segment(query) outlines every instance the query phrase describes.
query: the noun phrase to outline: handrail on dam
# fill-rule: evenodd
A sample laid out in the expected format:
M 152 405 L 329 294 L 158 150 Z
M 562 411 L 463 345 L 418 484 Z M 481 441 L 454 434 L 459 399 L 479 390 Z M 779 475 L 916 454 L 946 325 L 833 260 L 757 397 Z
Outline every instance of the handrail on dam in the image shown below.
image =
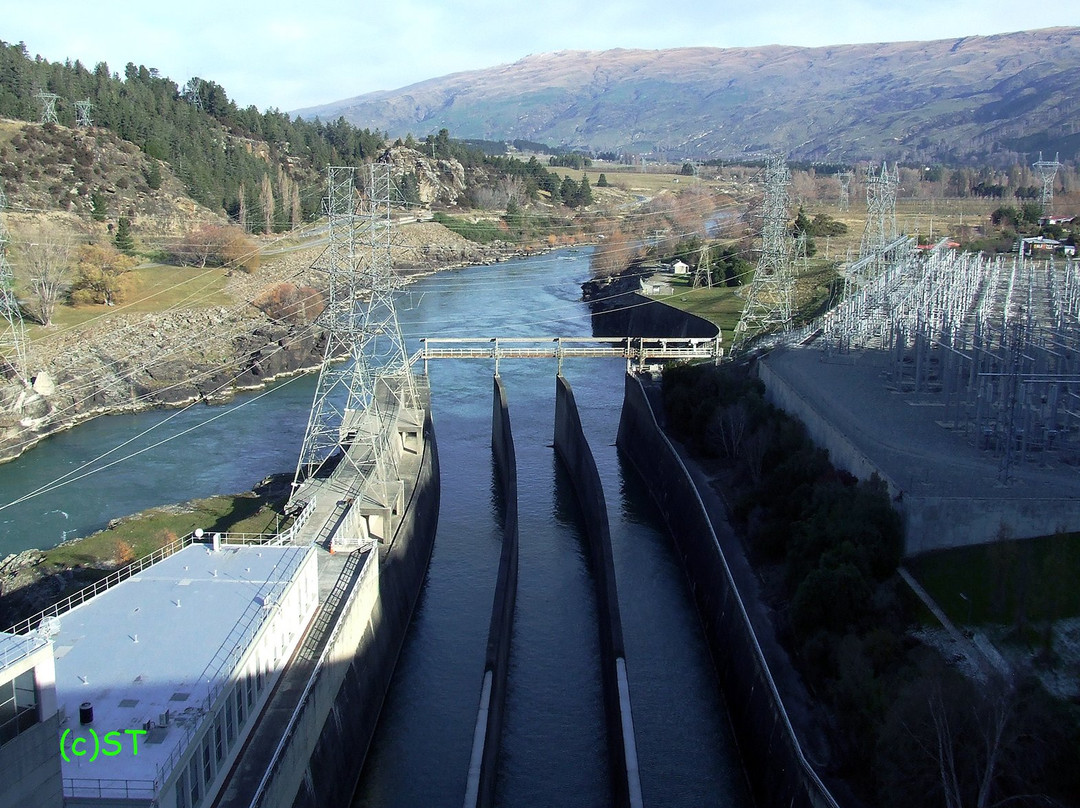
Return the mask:
M 714 337 L 543 337 L 437 338 L 421 338 L 422 349 L 412 356 L 411 362 L 423 361 L 426 374 L 428 361 L 436 359 L 492 359 L 495 363 L 495 373 L 499 373 L 499 362 L 503 359 L 557 359 L 560 374 L 563 359 L 571 357 L 620 357 L 626 359 L 629 371 L 635 365 L 642 371 L 651 360 L 676 360 L 709 359 L 717 361 L 724 356 L 720 334 Z

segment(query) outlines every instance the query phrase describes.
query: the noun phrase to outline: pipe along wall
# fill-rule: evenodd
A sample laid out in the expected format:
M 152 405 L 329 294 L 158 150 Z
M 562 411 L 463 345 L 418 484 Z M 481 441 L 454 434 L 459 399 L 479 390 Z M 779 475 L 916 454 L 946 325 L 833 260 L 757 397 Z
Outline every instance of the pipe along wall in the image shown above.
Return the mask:
M 494 804 L 498 757 L 502 727 L 505 711 L 506 689 L 518 578 L 518 551 L 519 545 L 517 464 L 506 393 L 500 377 L 496 373 L 494 380 L 492 427 L 492 451 L 499 481 L 503 510 L 503 541 L 487 645 L 485 668 L 466 789 L 465 808 L 487 808 Z
M 766 808 L 836 808 L 837 803 L 804 756 L 711 523 L 691 477 L 659 425 L 642 384 L 635 376 L 627 375 L 617 445 L 645 481 L 670 530 L 692 588 L 755 793 L 757 804 Z
M 610 754 L 612 789 L 617 805 L 640 808 L 642 801 L 630 700 L 625 663 L 625 654 L 606 504 L 600 477 L 594 458 L 584 434 L 572 389 L 561 375 L 556 380 L 555 450 L 571 477 L 584 519 L 590 558 L 597 590 L 603 689 Z

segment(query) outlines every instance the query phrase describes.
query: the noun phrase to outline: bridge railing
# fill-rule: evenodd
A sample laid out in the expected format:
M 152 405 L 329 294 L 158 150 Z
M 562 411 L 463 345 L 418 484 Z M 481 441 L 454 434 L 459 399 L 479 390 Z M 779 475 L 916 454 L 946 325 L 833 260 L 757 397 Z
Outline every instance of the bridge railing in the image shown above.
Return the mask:
M 536 358 L 554 358 L 560 360 L 571 357 L 618 357 L 642 363 L 650 359 L 718 359 L 723 355 L 720 336 L 712 337 L 551 337 L 421 338 L 422 349 L 411 358 L 412 363 L 437 359 L 456 359 L 477 358 L 495 360 L 497 370 L 500 359 Z

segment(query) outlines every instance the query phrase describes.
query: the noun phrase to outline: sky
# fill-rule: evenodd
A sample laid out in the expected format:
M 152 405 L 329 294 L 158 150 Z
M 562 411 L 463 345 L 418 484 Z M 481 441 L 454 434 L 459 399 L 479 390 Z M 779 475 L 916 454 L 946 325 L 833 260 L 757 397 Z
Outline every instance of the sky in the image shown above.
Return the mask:
M 9 43 L 24 42 L 29 53 L 52 61 L 79 60 L 90 69 L 103 60 L 120 75 L 128 62 L 156 68 L 182 86 L 193 76 L 218 82 L 239 105 L 291 111 L 379 90 L 391 90 L 447 74 L 510 63 L 528 55 L 562 50 L 655 49 L 692 46 L 748 47 L 772 44 L 803 46 L 953 38 L 1059 26 L 1080 26 L 1080 3 L 1017 4 L 1014 0 L 813 0 L 774 0 L 769 3 L 690 0 L 595 0 L 544 0 L 534 3 L 481 0 L 392 0 L 381 2 L 213 0 L 158 3 L 109 0 L 26 0 L 8 3 L 0 23 L 0 39 Z

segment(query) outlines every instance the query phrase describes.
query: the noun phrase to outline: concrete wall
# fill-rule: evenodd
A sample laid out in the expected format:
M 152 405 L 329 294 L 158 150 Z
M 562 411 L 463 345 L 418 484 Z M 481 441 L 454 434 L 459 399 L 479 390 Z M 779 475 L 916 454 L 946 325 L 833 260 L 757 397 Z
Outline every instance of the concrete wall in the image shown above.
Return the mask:
M 628 376 L 617 444 L 644 479 L 670 529 L 690 583 L 722 684 L 735 730 L 759 806 L 763 808 L 835 808 L 835 800 L 808 763 L 787 714 L 727 562 L 699 494 L 682 461 L 658 425 L 642 385 L 634 376 Z
M 603 310 L 595 309 L 592 318 L 594 336 L 687 337 L 715 338 L 720 330 L 710 321 L 634 292 L 630 292 L 616 296 L 603 302 Z
M 391 544 L 380 549 L 381 560 L 369 559 L 378 568 L 361 575 L 338 624 L 336 636 L 326 652 L 328 662 L 311 693 L 259 808 L 349 808 L 429 562 L 439 511 L 439 461 L 430 412 L 424 422 L 424 452 L 415 487 Z
M 1002 488 L 996 497 L 979 498 L 927 496 L 905 491 L 793 387 L 770 368 L 766 359 L 757 363 L 758 375 L 766 386 L 768 401 L 804 423 L 809 438 L 828 451 L 832 463 L 865 480 L 876 472 L 887 484 L 895 506 L 904 517 L 904 554 L 910 556 L 935 550 L 993 542 L 1002 524 L 1007 526 L 1012 536 L 1018 538 L 1050 535 L 1061 528 L 1080 525 L 1080 500 L 1073 498 L 1008 497 L 1008 488 Z
M 499 480 L 503 509 L 503 542 L 498 575 L 494 596 L 486 654 L 485 671 L 477 720 L 465 802 L 466 808 L 494 806 L 498 757 L 505 710 L 506 690 L 518 579 L 519 533 L 518 520 L 518 493 L 516 455 L 505 389 L 499 376 L 494 375 L 492 427 L 492 451 Z
M 54 710 L 50 718 L 31 727 L 0 748 L 0 771 L 3 775 L 0 779 L 0 806 L 31 806 L 43 808 L 60 808 L 64 804 L 59 749 L 59 716 Z
M 597 466 L 583 431 L 572 389 L 566 379 L 559 375 L 556 380 L 555 450 L 571 477 L 584 519 L 592 569 L 597 592 L 602 674 L 613 795 L 617 805 L 641 805 L 641 796 L 629 696 L 625 676 L 619 676 L 620 663 L 626 664 L 606 502 Z

